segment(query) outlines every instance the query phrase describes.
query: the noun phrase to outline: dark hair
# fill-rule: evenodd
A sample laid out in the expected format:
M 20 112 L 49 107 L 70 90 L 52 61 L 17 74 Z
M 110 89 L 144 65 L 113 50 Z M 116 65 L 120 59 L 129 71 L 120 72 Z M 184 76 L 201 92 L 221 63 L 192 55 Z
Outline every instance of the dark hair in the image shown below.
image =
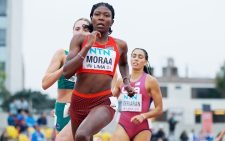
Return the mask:
M 83 25 L 84 30 L 86 27 L 89 31 L 90 32 L 94 31 L 93 30 L 93 25 L 91 24 L 87 25 Z
M 101 6 L 105 6 L 106 7 L 111 11 L 112 15 L 112 20 L 114 20 L 115 12 L 113 6 L 107 3 L 101 2 L 93 5 L 91 10 L 90 17 L 91 19 L 93 16 L 93 14 L 95 10 L 96 9 Z M 109 29 L 109 34 L 113 33 L 112 32 L 111 26 Z
M 75 24 L 79 21 L 85 21 L 89 24 L 88 25 L 84 25 L 81 27 L 86 28 L 91 32 L 93 31 L 93 27 L 91 23 L 88 19 L 84 18 L 80 18 L 74 22 L 73 30 L 75 26 Z
M 152 75 L 153 73 L 153 69 L 150 65 L 149 61 L 148 60 L 148 54 L 146 50 L 142 48 L 135 48 L 132 52 L 131 54 L 134 54 L 132 53 L 136 50 L 142 50 L 143 51 L 145 55 L 145 59 L 147 62 L 147 63 L 144 67 L 143 69 L 145 73 Z

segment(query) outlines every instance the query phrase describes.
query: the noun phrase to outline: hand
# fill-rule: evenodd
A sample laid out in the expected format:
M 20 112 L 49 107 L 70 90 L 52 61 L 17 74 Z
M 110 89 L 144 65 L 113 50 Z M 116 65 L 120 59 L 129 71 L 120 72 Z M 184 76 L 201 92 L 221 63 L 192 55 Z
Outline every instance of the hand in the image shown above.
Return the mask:
M 140 115 L 135 115 L 137 116 L 132 117 L 130 121 L 135 124 L 139 124 L 143 122 L 145 120 L 144 116 Z
M 225 128 L 222 132 L 221 130 L 221 135 L 222 137 L 225 136 Z
M 214 141 L 221 141 L 222 140 L 224 135 L 225 135 L 225 130 L 221 131 L 219 135 L 216 137 Z
M 96 40 L 96 39 L 101 37 L 101 33 L 97 31 L 93 31 L 92 33 L 88 34 L 88 40 L 86 45 L 85 46 L 85 47 L 90 48 L 92 47 Z
M 55 116 L 55 109 L 54 109 L 50 111 L 50 116 L 53 117 Z
M 134 88 L 129 85 L 125 85 L 124 88 L 128 93 L 128 96 L 133 97 L 135 93 L 135 92 Z

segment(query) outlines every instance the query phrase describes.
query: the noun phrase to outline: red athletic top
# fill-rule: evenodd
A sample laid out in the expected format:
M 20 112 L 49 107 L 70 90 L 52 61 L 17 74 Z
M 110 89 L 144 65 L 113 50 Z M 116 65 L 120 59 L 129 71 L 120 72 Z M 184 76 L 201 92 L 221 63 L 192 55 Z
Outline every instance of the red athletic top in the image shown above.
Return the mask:
M 78 69 L 77 74 L 85 72 L 92 73 L 98 73 L 110 75 L 113 77 L 114 73 L 115 73 L 116 67 L 119 61 L 120 55 L 115 40 L 111 37 L 109 35 L 108 41 L 107 43 L 102 45 L 97 42 L 94 43 L 94 44 L 89 50 L 83 61 L 83 63 L 79 70 Z M 88 38 L 88 37 L 87 35 L 82 45 L 82 49 L 87 42 Z

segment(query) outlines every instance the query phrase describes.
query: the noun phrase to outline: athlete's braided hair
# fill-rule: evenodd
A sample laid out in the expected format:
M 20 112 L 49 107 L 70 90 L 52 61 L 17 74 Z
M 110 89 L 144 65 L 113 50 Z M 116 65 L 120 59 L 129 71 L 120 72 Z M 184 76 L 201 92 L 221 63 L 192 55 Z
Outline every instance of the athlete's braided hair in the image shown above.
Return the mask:
M 94 5 L 93 6 L 91 10 L 90 17 L 91 19 L 93 16 L 93 14 L 95 10 L 96 9 L 101 6 L 105 6 L 106 7 L 111 11 L 112 15 L 112 20 L 114 20 L 115 12 L 113 6 L 107 3 L 101 2 L 99 3 L 98 3 Z M 109 29 L 109 34 L 113 33 L 112 32 L 111 26 Z
M 135 48 L 132 52 L 133 54 L 134 50 L 139 49 L 137 50 L 142 50 L 144 52 L 146 61 L 147 61 L 147 63 L 144 67 L 144 72 L 151 75 L 153 74 L 153 69 L 150 65 L 149 61 L 148 60 L 148 54 L 146 50 L 142 48 Z

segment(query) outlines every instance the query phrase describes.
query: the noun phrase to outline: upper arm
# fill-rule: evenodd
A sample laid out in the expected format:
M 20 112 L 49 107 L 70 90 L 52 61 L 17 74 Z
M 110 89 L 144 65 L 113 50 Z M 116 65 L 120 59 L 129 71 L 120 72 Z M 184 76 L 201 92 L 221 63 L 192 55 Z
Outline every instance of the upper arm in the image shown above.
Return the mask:
M 69 54 L 67 55 L 66 62 L 67 62 L 77 55 L 81 48 L 81 45 L 83 41 L 85 36 L 81 34 L 76 34 L 78 35 L 74 35 L 70 43 L 70 45 Z
M 161 92 L 160 87 L 156 79 L 153 77 L 149 75 L 147 76 L 147 80 L 145 84 L 147 85 L 146 88 L 147 86 L 147 90 L 150 95 L 152 98 L 154 102 L 155 107 L 158 108 L 156 107 L 162 108 L 163 104 L 162 106 L 162 96 Z
M 120 65 L 127 64 L 127 54 L 128 50 L 127 43 L 126 42 L 122 40 L 116 39 L 117 44 L 120 54 L 120 58 L 119 63 Z
M 63 49 L 61 49 L 57 51 L 56 52 L 53 56 L 46 72 L 46 74 L 51 73 L 58 70 L 62 66 L 64 62 L 66 57 Z

